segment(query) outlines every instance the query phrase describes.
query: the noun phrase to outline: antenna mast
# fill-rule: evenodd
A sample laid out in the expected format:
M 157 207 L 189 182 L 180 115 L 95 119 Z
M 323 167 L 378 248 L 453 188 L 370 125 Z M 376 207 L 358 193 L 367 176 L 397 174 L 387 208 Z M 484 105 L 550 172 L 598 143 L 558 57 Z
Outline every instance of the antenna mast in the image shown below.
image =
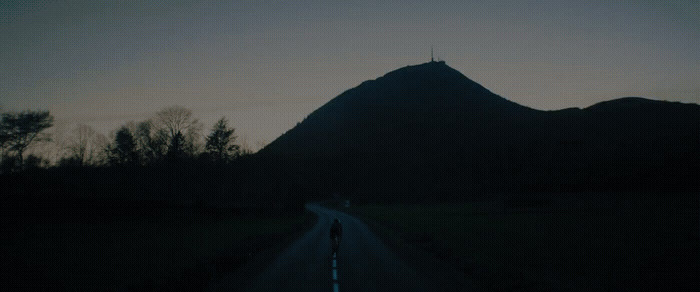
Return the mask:
M 433 46 L 431 46 L 431 62 L 434 62 L 433 55 Z

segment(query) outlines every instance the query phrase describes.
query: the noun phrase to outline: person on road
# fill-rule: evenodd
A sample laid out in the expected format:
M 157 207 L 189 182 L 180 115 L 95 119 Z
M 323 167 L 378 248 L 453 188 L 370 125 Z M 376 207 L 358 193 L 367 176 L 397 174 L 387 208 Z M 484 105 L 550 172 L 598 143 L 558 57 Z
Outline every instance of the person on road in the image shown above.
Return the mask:
M 340 242 L 342 238 L 342 226 L 338 219 L 336 218 L 335 218 L 331 226 L 330 231 L 330 237 L 331 239 L 333 252 L 337 252 L 338 247 Z

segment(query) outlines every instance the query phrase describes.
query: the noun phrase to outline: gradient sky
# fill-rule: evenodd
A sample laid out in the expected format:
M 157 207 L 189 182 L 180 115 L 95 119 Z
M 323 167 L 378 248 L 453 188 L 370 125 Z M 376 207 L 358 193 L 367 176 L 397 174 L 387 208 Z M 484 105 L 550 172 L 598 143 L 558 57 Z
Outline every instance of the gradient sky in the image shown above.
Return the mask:
M 225 115 L 241 136 L 246 136 L 251 146 L 260 141 L 271 142 L 318 107 L 349 88 L 403 66 L 429 62 L 431 44 L 437 57 L 497 94 L 518 103 L 538 109 L 554 109 L 589 106 L 597 102 L 627 96 L 700 103 L 700 1 L 310 1 L 170 1 L 167 5 L 152 1 L 11 1 L 0 1 L 0 105 L 3 110 L 50 109 L 59 123 L 86 123 L 106 134 L 128 120 L 143 121 L 161 108 L 178 104 L 192 109 L 208 130 L 216 119 Z

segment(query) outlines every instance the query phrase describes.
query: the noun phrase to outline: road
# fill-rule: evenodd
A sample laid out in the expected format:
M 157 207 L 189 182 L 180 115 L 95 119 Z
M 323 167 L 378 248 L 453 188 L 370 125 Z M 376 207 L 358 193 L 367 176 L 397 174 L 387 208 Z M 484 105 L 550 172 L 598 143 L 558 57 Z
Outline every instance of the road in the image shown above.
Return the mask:
M 416 291 L 455 291 L 454 284 L 444 285 L 428 278 L 424 273 L 420 273 L 406 265 L 375 236 L 364 223 L 356 218 L 341 212 L 316 205 L 310 204 L 306 208 L 318 214 L 319 220 L 310 230 L 281 253 L 271 266 L 267 267 L 244 291 Z M 335 261 L 330 247 L 329 232 L 330 226 L 334 218 L 338 218 L 343 226 L 343 237 Z M 242 290 L 222 285 L 217 290 L 223 291 Z

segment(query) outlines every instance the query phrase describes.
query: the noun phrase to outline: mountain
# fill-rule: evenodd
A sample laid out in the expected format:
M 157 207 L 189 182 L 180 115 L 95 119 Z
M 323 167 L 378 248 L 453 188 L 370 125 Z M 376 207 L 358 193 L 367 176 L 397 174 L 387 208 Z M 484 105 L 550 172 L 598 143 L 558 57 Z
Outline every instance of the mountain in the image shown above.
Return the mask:
M 305 191 L 321 194 L 338 193 L 357 197 L 394 199 L 431 197 L 452 198 L 502 192 L 621 191 L 649 190 L 670 191 L 697 190 L 700 185 L 700 105 L 638 98 L 624 98 L 600 103 L 584 109 L 573 108 L 554 111 L 540 111 L 517 104 L 493 93 L 442 62 L 430 62 L 396 70 L 374 80 L 367 81 L 339 95 L 312 113 L 303 121 L 260 151 L 260 155 L 279 158 L 291 183 Z

